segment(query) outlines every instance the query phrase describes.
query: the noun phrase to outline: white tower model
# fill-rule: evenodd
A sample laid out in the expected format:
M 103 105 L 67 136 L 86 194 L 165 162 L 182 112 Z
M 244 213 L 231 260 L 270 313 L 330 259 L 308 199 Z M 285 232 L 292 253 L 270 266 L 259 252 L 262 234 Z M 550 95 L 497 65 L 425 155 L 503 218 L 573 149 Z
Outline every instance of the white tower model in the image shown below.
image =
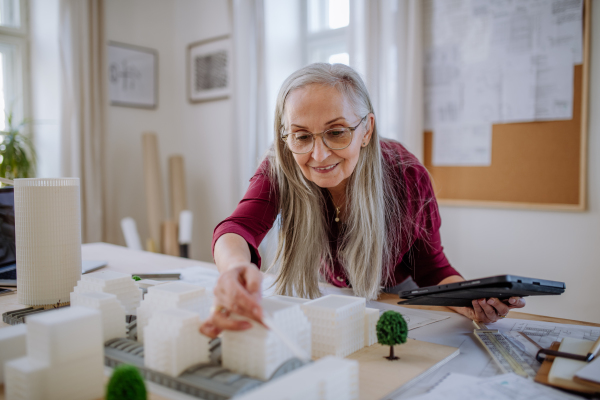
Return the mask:
M 312 326 L 312 357 L 316 359 L 328 355 L 334 355 L 340 357 L 345 357 L 364 347 L 365 343 L 365 311 L 366 300 L 362 298 L 336 295 L 329 295 L 306 303 L 301 306 Z
M 144 365 L 148 368 L 173 376 L 177 376 L 190 366 L 201 363 L 206 363 L 210 361 L 209 343 L 210 339 L 199 332 L 200 319 L 197 313 L 181 309 L 167 309 L 156 312 L 152 317 L 149 323 L 144 329 Z
M 59 302 L 64 303 L 69 302 L 69 294 L 81 276 L 81 235 L 79 178 L 37 178 L 35 179 L 16 179 L 14 192 L 15 202 L 15 223 L 18 302 L 27 305 L 52 305 Z
M 104 387 L 104 358 L 100 311 L 82 307 L 70 307 L 27 317 L 27 356 L 7 362 L 5 368 L 5 377 L 6 383 L 5 392 L 7 400 L 31 400 L 35 399 L 54 400 L 92 400 L 102 396 Z
M 142 297 L 142 292 L 130 275 L 123 273 L 111 271 L 101 271 L 83 275 L 74 290 L 74 294 L 97 292 L 114 294 L 124 308 L 127 315 L 135 314 L 137 307 L 139 307 Z
M 92 308 L 100 311 L 102 319 L 103 341 L 105 342 L 111 339 L 118 338 L 122 338 L 126 337 L 126 318 L 125 310 L 114 294 L 94 292 L 88 293 L 73 293 L 71 295 L 71 306 L 79 306 Z
M 287 346 L 271 331 L 251 320 L 253 327 L 243 331 L 224 331 L 222 335 L 222 366 L 235 372 L 248 375 L 263 380 L 269 379 L 275 370 L 282 364 L 293 356 Z M 311 354 L 311 329 L 310 324 L 299 305 L 270 298 L 262 300 L 263 313 L 270 315 L 275 325 L 291 340 L 298 344 L 307 354 Z
M 202 321 L 209 317 L 212 298 L 209 292 L 204 288 L 199 286 L 183 282 L 174 282 L 161 285 L 148 287 L 148 291 L 145 297 L 137 311 L 137 323 L 138 341 L 144 342 L 144 329 L 155 312 L 166 309 L 178 308 L 194 312 L 199 316 Z
M 271 382 L 266 383 L 240 397 L 239 400 L 262 400 L 266 399 L 295 400 L 315 399 L 324 400 L 359 400 L 359 366 L 357 361 L 327 356 L 315 362 L 293 371 Z

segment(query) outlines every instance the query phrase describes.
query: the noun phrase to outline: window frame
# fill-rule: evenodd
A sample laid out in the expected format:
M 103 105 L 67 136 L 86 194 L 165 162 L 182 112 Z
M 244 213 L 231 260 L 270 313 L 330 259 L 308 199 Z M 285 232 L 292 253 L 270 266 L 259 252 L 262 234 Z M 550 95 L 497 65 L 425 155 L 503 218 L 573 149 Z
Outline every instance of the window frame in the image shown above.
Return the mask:
M 3 84 L 5 92 L 5 106 L 7 111 L 12 111 L 14 124 L 19 124 L 26 118 L 31 115 L 30 94 L 30 75 L 29 52 L 29 29 L 28 4 L 26 0 L 19 0 L 19 8 L 21 23 L 19 28 L 14 27 L 0 26 L 0 44 L 6 44 L 10 46 L 14 46 L 14 51 L 10 68 L 11 80 L 4 74 L 4 80 Z M 23 133 L 32 138 L 31 124 L 26 124 L 23 128 Z M 4 118 L 6 123 L 6 115 L 2 115 L 2 110 L 0 110 L 0 118 Z
M 334 29 L 323 29 L 312 33 L 309 28 L 309 0 L 302 0 L 302 11 L 300 16 L 302 29 L 301 36 L 303 45 L 302 54 L 302 59 L 304 66 L 312 62 L 316 62 L 313 58 L 313 54 L 317 51 L 338 46 L 345 48 L 345 52 L 349 53 L 350 63 L 352 62 L 352 55 L 350 49 L 351 37 L 350 39 L 352 20 L 352 16 L 350 15 L 349 25 Z M 324 60 L 319 60 L 322 62 L 328 62 Z M 352 13 L 352 6 L 349 11 Z M 323 9 L 326 6 L 322 5 Z

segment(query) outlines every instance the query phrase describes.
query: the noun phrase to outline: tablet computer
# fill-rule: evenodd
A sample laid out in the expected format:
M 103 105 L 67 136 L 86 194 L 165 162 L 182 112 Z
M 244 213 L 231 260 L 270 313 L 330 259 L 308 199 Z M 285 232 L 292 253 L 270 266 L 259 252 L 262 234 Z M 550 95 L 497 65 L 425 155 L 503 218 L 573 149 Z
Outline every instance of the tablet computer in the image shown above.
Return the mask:
M 564 292 L 565 284 L 561 282 L 510 275 L 501 275 L 460 282 L 426 287 L 398 292 L 400 298 L 405 300 L 398 303 L 404 305 L 455 306 L 459 307 L 472 306 L 472 300 L 492 297 L 504 300 L 514 296 L 519 297 L 546 295 L 558 295 Z

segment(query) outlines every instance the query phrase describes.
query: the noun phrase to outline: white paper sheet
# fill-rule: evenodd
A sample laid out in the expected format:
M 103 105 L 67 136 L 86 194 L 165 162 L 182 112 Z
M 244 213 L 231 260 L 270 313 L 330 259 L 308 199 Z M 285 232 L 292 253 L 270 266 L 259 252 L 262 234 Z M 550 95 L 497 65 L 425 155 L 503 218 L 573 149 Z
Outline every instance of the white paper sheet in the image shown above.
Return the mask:
M 583 0 L 531 0 L 525 1 L 445 0 L 427 0 L 425 4 L 425 128 L 434 132 L 434 141 L 443 139 L 444 146 L 438 146 L 438 157 L 434 156 L 435 165 L 489 165 L 481 152 L 481 143 L 473 144 L 448 126 L 471 126 L 475 124 L 511 123 L 545 120 L 570 120 L 573 112 L 573 65 L 582 63 L 582 22 Z M 445 131 L 435 139 L 435 133 L 441 130 Z
M 555 389 L 536 383 L 513 373 L 501 375 L 475 381 L 471 381 L 460 374 L 453 373 L 444 378 L 444 380 L 429 393 L 421 396 L 415 397 L 412 399 L 429 400 L 444 398 L 446 400 L 478 399 L 495 400 L 557 400 L 578 399 L 579 397 L 564 393 Z
M 465 124 L 445 125 L 436 128 L 433 134 L 433 157 L 432 161 L 434 166 L 490 166 L 492 162 L 491 156 L 492 138 L 492 127 L 490 123 L 482 123 L 478 124 Z

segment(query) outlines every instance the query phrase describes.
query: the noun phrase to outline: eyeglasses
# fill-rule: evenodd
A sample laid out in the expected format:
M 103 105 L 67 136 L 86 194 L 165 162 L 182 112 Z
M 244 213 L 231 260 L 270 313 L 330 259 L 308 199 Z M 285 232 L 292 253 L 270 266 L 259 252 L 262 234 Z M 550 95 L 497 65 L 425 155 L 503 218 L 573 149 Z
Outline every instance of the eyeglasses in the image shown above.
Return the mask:
M 368 114 L 360 120 L 356 126 L 352 127 L 342 127 L 329 129 L 320 133 L 313 133 L 304 131 L 293 133 L 286 133 L 281 137 L 291 151 L 296 154 L 306 154 L 313 150 L 315 141 L 315 136 L 321 136 L 324 144 L 331 150 L 341 150 L 346 148 L 352 143 L 352 134 L 360 125 L 368 115 Z

